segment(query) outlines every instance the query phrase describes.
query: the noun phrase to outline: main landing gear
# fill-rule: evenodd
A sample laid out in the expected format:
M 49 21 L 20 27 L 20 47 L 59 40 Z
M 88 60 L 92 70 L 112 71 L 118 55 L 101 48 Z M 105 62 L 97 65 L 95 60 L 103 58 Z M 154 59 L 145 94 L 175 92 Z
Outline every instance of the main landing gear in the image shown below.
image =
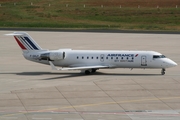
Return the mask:
M 95 73 L 97 69 L 92 69 L 90 70 L 85 70 L 85 74 L 88 75 L 91 73 Z
M 165 70 L 164 67 L 161 71 L 161 75 L 164 75 L 165 74 Z

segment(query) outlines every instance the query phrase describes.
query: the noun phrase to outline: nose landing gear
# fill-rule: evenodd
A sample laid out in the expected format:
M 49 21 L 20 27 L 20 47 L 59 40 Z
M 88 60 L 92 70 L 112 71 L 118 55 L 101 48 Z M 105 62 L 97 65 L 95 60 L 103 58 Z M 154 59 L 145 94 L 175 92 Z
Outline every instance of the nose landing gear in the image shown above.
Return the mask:
M 165 70 L 164 67 L 161 71 L 161 75 L 164 75 L 165 74 Z

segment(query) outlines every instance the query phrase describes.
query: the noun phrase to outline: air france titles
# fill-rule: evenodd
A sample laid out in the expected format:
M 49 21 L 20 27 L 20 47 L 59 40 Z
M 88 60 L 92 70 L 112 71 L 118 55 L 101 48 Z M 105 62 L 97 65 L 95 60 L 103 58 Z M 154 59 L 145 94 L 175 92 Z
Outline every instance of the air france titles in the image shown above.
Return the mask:
M 107 57 L 114 57 L 115 61 L 114 59 L 114 62 L 134 62 L 134 54 L 108 54 Z

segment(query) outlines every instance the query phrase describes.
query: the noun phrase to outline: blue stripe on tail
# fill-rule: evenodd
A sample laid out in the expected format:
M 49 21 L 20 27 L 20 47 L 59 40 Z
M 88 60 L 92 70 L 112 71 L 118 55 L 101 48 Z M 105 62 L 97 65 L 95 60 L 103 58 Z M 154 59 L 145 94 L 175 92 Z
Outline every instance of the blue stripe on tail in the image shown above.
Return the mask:
M 27 37 L 24 37 L 27 41 L 35 50 L 40 50 L 33 44 L 35 43 L 31 43 L 33 42 Z
M 32 46 L 29 45 L 26 40 L 22 37 L 20 37 L 24 42 L 24 44 L 28 46 L 31 50 L 33 50 Z

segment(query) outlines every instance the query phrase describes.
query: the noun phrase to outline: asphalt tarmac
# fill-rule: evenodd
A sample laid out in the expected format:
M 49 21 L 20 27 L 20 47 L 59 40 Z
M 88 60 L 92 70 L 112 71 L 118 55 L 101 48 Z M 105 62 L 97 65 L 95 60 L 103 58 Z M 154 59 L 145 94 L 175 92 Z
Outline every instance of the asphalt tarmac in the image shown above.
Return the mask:
M 169 120 L 180 120 L 180 38 L 180 34 L 176 34 L 128 33 L 78 32 L 49 32 L 27 31 L 43 49 L 53 49 L 68 48 L 84 50 L 149 50 L 160 52 L 176 62 L 178 66 L 167 69 L 165 75 L 160 74 L 161 70 L 159 69 L 107 69 L 98 70 L 94 75 L 85 75 L 77 71 L 53 71 L 50 66 L 34 63 L 23 58 L 21 50 L 12 36 L 6 36 L 3 34 L 12 33 L 12 31 L 0 31 L 0 120 L 81 120 L 158 120 L 162 119 Z

